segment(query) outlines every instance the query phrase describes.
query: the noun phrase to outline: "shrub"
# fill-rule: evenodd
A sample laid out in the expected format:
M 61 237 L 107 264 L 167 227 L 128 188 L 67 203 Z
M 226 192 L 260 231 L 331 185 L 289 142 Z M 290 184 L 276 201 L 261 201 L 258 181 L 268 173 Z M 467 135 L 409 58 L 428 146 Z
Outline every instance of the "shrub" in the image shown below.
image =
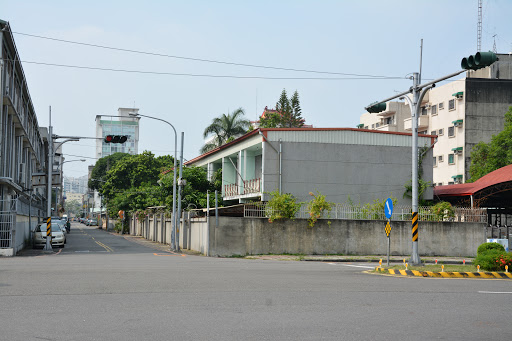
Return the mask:
M 481 254 L 485 253 L 492 250 L 496 250 L 500 252 L 505 252 L 505 248 L 500 244 L 495 242 L 490 242 L 488 243 L 484 243 L 479 246 L 477 250 L 477 256 Z
M 446 219 L 450 219 L 455 217 L 455 213 L 453 208 L 451 204 L 448 202 L 443 201 L 436 204 L 432 207 L 432 210 L 435 215 L 436 219 L 439 221 L 443 221 Z
M 308 220 L 309 227 L 313 227 L 318 219 L 320 218 L 325 210 L 329 213 L 334 205 L 333 203 L 326 201 L 325 196 L 319 193 L 318 191 L 316 195 L 312 192 L 308 192 L 313 198 L 308 204 L 308 209 L 310 217 Z M 328 225 L 330 225 L 331 221 L 328 221 Z
M 266 213 L 269 218 L 269 223 L 279 219 L 294 219 L 296 214 L 299 210 L 301 206 L 301 203 L 297 203 L 295 197 L 291 194 L 287 193 L 281 194 L 277 191 L 274 191 L 269 193 L 272 197 L 268 202 L 266 208 Z
M 476 265 L 480 265 L 481 269 L 488 271 L 504 271 L 507 264 L 510 268 L 512 265 L 512 253 L 506 253 L 506 252 L 494 249 L 491 249 L 487 251 L 479 254 L 472 263 Z

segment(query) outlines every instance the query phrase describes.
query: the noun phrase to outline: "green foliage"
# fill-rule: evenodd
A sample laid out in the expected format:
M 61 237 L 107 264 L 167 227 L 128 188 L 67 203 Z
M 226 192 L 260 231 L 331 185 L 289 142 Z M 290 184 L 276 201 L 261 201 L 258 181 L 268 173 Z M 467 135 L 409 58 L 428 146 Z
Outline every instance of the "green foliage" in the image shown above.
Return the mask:
M 477 255 L 483 254 L 487 252 L 492 251 L 505 252 L 505 248 L 500 244 L 495 242 L 488 242 L 480 245 L 477 250 Z
M 456 217 L 455 216 L 455 212 L 452 206 L 449 202 L 448 202 L 443 201 L 438 203 L 431 207 L 432 212 L 434 213 L 438 221 L 442 221 Z
M 114 154 L 101 158 L 97 161 L 93 169 L 91 174 L 91 178 L 88 183 L 88 187 L 93 190 L 98 190 L 101 194 L 102 187 L 106 179 L 106 175 L 108 170 L 114 168 L 117 162 L 126 157 L 130 156 L 130 154 L 124 153 L 114 153 Z
M 206 127 L 203 133 L 203 137 L 206 138 L 213 133 L 214 137 L 213 142 L 206 144 L 201 148 L 200 152 L 205 153 L 223 145 L 246 133 L 250 125 L 250 121 L 242 117 L 246 114 L 242 108 L 240 108 L 227 115 L 223 114 L 219 117 L 213 119 L 212 123 Z
M 222 172 L 216 174 L 221 176 L 216 182 L 211 182 L 207 180 L 207 171 L 201 167 L 184 167 L 182 179 L 186 180 L 186 184 L 183 188 L 182 193 L 182 209 L 195 208 L 203 208 L 207 207 L 207 191 L 210 191 L 210 207 L 214 207 L 215 201 L 214 193 L 216 189 L 220 193 L 222 181 Z M 172 207 L 173 174 L 173 170 L 161 177 L 160 183 L 165 196 L 164 204 L 168 207 Z M 220 194 L 218 197 L 220 207 L 222 204 L 222 198 Z
M 262 128 L 293 128 L 302 127 L 304 124 L 304 119 L 302 118 L 300 104 L 299 95 L 296 90 L 291 99 L 288 99 L 287 94 L 284 88 L 276 105 L 276 109 L 277 113 L 271 112 L 266 112 L 265 117 L 261 117 L 259 125 Z
M 512 107 L 510 107 L 505 116 L 504 130 L 496 135 L 493 135 L 489 143 L 479 142 L 473 149 L 471 153 L 471 164 L 469 169 L 470 177 L 466 182 L 473 182 L 493 171 L 508 165 L 512 164 Z
M 277 190 L 269 193 L 272 197 L 268 202 L 266 208 L 267 212 L 266 213 L 271 223 L 276 220 L 283 219 L 294 219 L 301 206 L 301 203 L 297 202 L 295 197 L 288 193 L 280 194 Z
M 481 269 L 487 271 L 505 271 L 505 266 L 512 267 L 512 253 L 508 252 L 509 253 L 495 249 L 492 249 L 485 252 L 478 254 L 476 258 L 474 259 L 473 264 L 480 265 Z
M 310 217 L 308 220 L 309 227 L 313 227 L 317 221 L 322 215 L 326 210 L 329 214 L 335 203 L 328 202 L 325 198 L 325 196 L 318 192 L 317 192 L 316 196 L 313 192 L 309 192 L 310 195 L 314 198 L 308 202 L 308 210 Z M 328 220 L 328 225 L 332 224 Z
M 121 222 L 119 221 L 115 223 L 114 227 L 114 231 L 118 233 L 120 233 L 121 229 L 123 230 L 123 233 L 128 233 L 129 231 L 129 227 L 127 223 L 125 222 Z

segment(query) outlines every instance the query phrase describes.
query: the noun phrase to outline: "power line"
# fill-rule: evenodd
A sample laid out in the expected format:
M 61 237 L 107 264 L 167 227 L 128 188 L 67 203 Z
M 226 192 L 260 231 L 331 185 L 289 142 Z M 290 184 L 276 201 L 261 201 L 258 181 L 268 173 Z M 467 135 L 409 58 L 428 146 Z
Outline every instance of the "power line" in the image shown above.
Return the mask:
M 345 73 L 313 70 L 289 68 L 270 66 L 254 64 L 250 64 L 231 62 L 217 60 L 180 56 L 135 50 L 115 47 L 68 40 L 67 40 L 44 36 L 30 34 L 18 32 L 12 32 L 12 33 L 36 38 L 72 44 L 92 47 L 117 51 L 146 55 L 170 58 L 186 60 L 219 64 L 237 66 L 268 69 L 286 71 L 301 72 L 323 74 L 338 75 L 362 77 L 381 78 L 390 78 L 387 76 L 361 74 Z
M 390 77 L 386 78 L 382 77 L 381 78 L 369 77 L 364 78 L 362 77 L 275 77 L 253 76 L 243 76 L 223 75 L 201 74 L 180 73 L 164 72 L 151 71 L 133 70 L 108 68 L 74 65 L 50 63 L 31 61 L 24 61 L 8 59 L 2 59 L 7 61 L 48 66 L 92 70 L 116 72 L 133 73 L 144 74 L 163 75 L 178 76 L 195 77 L 218 78 L 248 79 L 286 80 L 377 80 L 400 79 L 406 79 L 402 77 Z

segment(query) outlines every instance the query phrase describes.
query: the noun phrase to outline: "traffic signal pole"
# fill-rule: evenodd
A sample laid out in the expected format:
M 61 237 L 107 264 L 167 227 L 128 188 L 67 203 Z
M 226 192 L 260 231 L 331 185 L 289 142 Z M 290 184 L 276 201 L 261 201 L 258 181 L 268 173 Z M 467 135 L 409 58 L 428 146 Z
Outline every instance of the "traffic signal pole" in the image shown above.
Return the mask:
M 420 85 L 420 73 L 413 73 L 413 85 L 409 90 L 388 98 L 382 101 L 373 103 L 364 108 L 369 112 L 378 112 L 383 111 L 381 104 L 382 104 L 397 98 L 404 99 L 407 101 L 411 109 L 412 137 L 412 225 L 412 250 L 410 263 L 414 265 L 420 265 L 421 261 L 419 256 L 418 239 L 419 234 L 418 215 L 418 201 L 419 203 L 418 189 L 418 119 L 421 109 L 421 102 L 427 91 L 434 87 L 436 83 L 457 76 L 467 70 L 462 70 L 434 80 L 430 82 Z M 406 95 L 411 95 L 412 99 Z

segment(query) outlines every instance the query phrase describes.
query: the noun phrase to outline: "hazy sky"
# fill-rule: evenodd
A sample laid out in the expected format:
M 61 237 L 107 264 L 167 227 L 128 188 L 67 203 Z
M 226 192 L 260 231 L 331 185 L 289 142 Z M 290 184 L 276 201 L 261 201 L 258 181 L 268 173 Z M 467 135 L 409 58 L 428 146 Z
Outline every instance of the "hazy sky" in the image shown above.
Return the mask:
M 248 118 L 255 121 L 265 106 L 274 107 L 283 88 L 290 92 L 299 91 L 304 120 L 316 127 L 356 127 L 365 105 L 408 89 L 412 83 L 406 76 L 419 70 L 420 39 L 424 38 L 423 79 L 433 79 L 460 70 L 460 58 L 477 52 L 477 0 L 399 1 L 296 1 L 125 1 L 18 1 L 2 1 L 0 8 L 0 19 L 9 21 L 26 76 L 40 126 L 48 126 L 48 107 L 52 105 L 52 120 L 55 134 L 94 137 L 96 114 L 115 115 L 119 107 L 138 107 L 141 114 L 156 116 L 171 122 L 178 132 L 185 131 L 184 158 L 190 159 L 198 155 L 203 142 L 202 132 L 214 117 L 242 106 Z M 483 0 L 482 50 L 492 50 L 494 34 L 499 54 L 512 51 L 511 0 Z M 139 151 L 149 150 L 158 155 L 174 153 L 174 137 L 171 128 L 157 121 L 141 119 Z M 65 143 L 64 151 L 67 161 L 89 156 L 88 163 L 74 162 L 65 165 L 64 174 L 75 177 L 85 175 L 89 164 L 94 164 L 94 140 Z M 23 35 L 21 33 L 158 54 L 224 62 L 327 72 L 315 73 L 249 67 L 139 54 L 60 42 Z M 27 63 L 34 62 L 122 70 L 165 73 L 259 78 L 228 78 L 91 70 Z M 399 79 L 371 79 L 343 74 L 398 77 Z M 339 78 L 335 79 L 286 79 L 282 78 Z

